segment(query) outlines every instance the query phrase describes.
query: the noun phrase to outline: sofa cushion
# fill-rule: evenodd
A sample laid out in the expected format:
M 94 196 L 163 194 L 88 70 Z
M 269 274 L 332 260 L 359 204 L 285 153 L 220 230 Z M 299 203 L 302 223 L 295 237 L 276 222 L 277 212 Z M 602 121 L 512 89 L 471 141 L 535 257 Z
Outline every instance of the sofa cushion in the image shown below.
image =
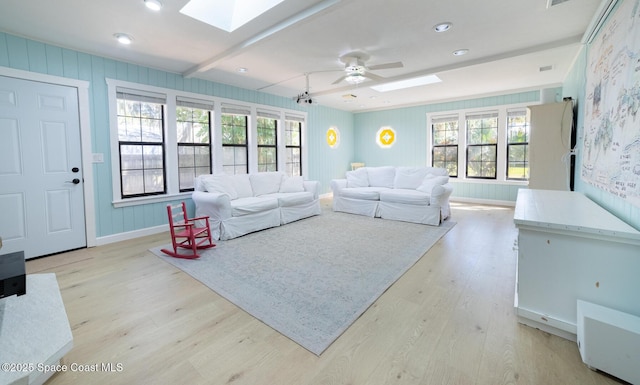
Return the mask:
M 380 194 L 381 191 L 388 190 L 387 188 L 375 187 L 362 187 L 358 188 L 346 188 L 341 190 L 340 195 L 347 198 L 366 200 L 372 200 L 376 201 L 379 200 Z
M 395 175 L 395 167 L 389 166 L 382 167 L 366 167 L 369 182 L 369 186 L 374 187 L 382 187 L 393 188 Z
M 359 168 L 359 169 L 351 171 L 346 172 L 347 187 L 369 187 L 369 182 L 367 173 L 366 168 Z
M 293 193 L 280 193 L 270 194 L 263 197 L 272 197 L 277 199 L 280 207 L 289 207 L 296 206 L 312 202 L 314 200 L 312 192 L 297 192 Z
M 418 186 L 417 190 L 423 192 L 427 194 L 431 194 L 434 186 L 439 185 L 443 185 L 447 183 L 449 178 L 448 176 L 437 176 L 432 174 L 428 174 L 424 179 L 420 186 Z
M 208 176 L 202 179 L 202 183 L 207 192 L 227 194 L 231 200 L 238 198 L 238 194 L 236 190 L 232 181 L 232 177 L 227 175 L 211 175 L 213 176 Z
M 254 214 L 272 209 L 278 209 L 278 199 L 271 197 L 247 197 L 245 198 L 239 198 L 235 200 L 231 201 L 232 217 L 237 217 Z
M 248 174 L 239 174 L 231 176 L 231 180 L 235 189 L 237 193 L 237 197 L 240 198 L 252 197 L 254 195 Z
M 423 167 L 397 167 L 395 175 L 394 184 L 393 188 L 400 189 L 415 189 L 420 186 L 428 172 L 427 168 Z
M 279 191 L 281 193 L 290 193 L 303 192 L 305 191 L 304 186 L 304 181 L 302 176 L 296 176 L 290 177 L 288 176 L 284 176 L 281 183 Z
M 282 172 L 258 172 L 260 173 L 250 174 L 249 177 L 254 196 L 258 196 L 275 193 L 279 192 L 282 179 L 284 175 Z
M 380 201 L 382 202 L 397 203 L 419 205 L 429 205 L 430 201 L 430 197 L 429 194 L 413 189 L 391 189 L 380 192 Z

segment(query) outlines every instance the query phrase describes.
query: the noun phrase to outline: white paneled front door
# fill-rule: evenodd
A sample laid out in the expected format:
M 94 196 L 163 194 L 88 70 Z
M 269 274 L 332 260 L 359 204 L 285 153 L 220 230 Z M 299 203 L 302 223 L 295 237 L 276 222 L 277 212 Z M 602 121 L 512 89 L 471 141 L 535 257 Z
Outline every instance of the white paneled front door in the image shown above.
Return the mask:
M 78 92 L 76 88 L 0 76 L 0 237 L 4 238 L 0 254 L 16 251 L 24 251 L 27 259 L 86 246 L 83 181 L 78 102 Z

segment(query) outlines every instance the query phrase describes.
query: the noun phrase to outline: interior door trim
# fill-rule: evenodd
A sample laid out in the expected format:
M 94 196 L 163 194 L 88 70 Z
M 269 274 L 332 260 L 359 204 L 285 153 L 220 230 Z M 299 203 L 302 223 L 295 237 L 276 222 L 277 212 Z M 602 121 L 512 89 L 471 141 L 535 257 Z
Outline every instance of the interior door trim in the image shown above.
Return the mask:
M 45 83 L 76 88 L 78 93 L 79 120 L 81 145 L 82 165 L 84 181 L 83 185 L 84 201 L 85 228 L 87 247 L 93 247 L 97 245 L 93 173 L 91 143 L 90 109 L 89 96 L 89 90 L 90 82 L 74 79 L 16 69 L 0 66 L 0 76 Z

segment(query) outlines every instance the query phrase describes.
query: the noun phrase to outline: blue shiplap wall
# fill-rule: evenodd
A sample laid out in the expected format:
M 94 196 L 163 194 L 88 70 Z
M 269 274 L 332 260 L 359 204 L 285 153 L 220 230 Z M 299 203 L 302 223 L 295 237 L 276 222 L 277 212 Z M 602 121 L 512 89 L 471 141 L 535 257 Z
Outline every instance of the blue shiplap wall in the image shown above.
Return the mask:
M 110 163 L 109 121 L 106 78 L 110 78 L 149 85 L 227 98 L 290 109 L 308 111 L 308 179 L 320 181 L 322 193 L 330 191 L 330 180 L 344 174 L 352 158 L 354 138 L 353 133 L 353 114 L 320 106 L 303 107 L 286 98 L 197 79 L 185 78 L 178 74 L 170 73 L 58 47 L 0 32 L 0 66 L 90 82 L 90 117 L 92 152 L 104 154 L 104 163 L 93 164 L 97 237 L 103 237 L 165 224 L 167 220 L 165 207 L 168 202 L 119 208 L 114 208 L 112 204 L 112 181 Z M 331 126 L 338 127 L 342 134 L 342 145 L 336 150 L 331 150 L 324 139 L 326 131 Z M 189 209 L 193 210 L 192 202 L 188 201 Z
M 356 161 L 363 162 L 370 166 L 392 165 L 397 166 L 425 166 L 427 159 L 427 113 L 479 108 L 522 103 L 534 103 L 540 101 L 540 91 L 528 91 L 505 95 L 486 97 L 403 108 L 355 114 L 355 130 L 356 142 L 354 155 Z M 511 184 L 464 182 L 453 181 L 454 185 L 453 197 L 469 198 L 485 200 L 511 201 L 515 202 L 519 186 Z M 375 134 L 381 126 L 392 126 L 396 132 L 396 141 L 392 147 L 383 149 L 378 146 L 375 141 Z

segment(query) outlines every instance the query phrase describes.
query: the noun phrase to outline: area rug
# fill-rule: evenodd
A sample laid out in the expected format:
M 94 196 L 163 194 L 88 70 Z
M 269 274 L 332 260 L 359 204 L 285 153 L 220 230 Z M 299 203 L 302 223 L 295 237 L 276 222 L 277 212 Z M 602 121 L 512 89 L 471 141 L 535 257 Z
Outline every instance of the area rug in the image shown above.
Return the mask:
M 215 248 L 203 251 L 199 260 L 174 259 L 159 251 L 166 246 L 150 249 L 153 253 L 169 263 L 179 268 L 250 314 L 318 356 L 327 348 L 399 278 L 425 254 L 434 244 L 454 226 L 454 222 L 446 221 L 439 227 L 387 220 L 335 212 L 325 208 L 321 215 L 225 241 L 219 241 Z

